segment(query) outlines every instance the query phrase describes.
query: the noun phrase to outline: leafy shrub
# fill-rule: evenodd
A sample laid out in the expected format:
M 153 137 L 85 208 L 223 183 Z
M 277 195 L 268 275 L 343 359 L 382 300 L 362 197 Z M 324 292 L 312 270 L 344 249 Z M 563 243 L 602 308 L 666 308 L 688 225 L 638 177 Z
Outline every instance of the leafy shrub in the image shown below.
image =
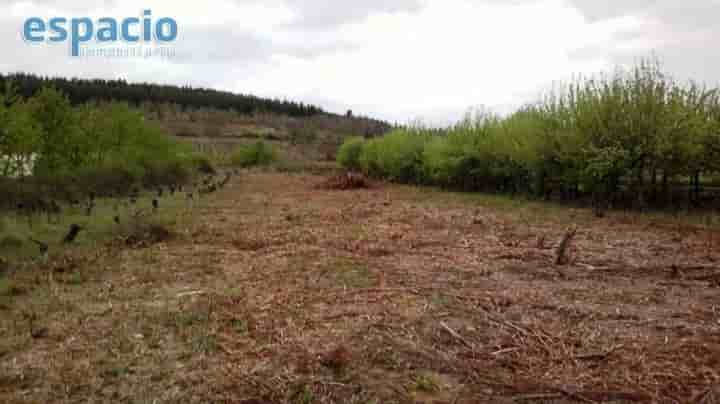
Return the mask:
M 643 61 L 632 69 L 576 81 L 560 87 L 537 103 L 525 107 L 506 117 L 501 118 L 486 114 L 467 118 L 453 128 L 442 130 L 415 128 L 398 129 L 383 137 L 360 143 L 351 139 L 340 148 L 338 161 L 348 169 L 357 164 L 366 174 L 402 182 L 422 182 L 471 191 L 516 192 L 545 197 L 559 196 L 568 200 L 587 198 L 626 205 L 650 201 L 660 205 L 675 201 L 673 186 L 678 190 L 684 189 L 689 202 L 700 203 L 702 182 L 712 181 L 720 172 L 720 91 L 692 84 L 682 85 L 662 73 L 659 63 Z
M 23 99 L 17 96 L 10 84 L 4 90 L 0 89 L 0 192 L 3 196 L 0 201 L 0 208 L 12 208 L 18 203 L 45 200 L 49 198 L 70 200 L 85 196 L 90 192 L 100 195 L 126 194 L 139 183 L 152 186 L 186 182 L 194 169 L 200 169 L 209 172 L 213 170 L 209 162 L 200 160 L 191 153 L 190 146 L 176 141 L 169 137 L 156 125 L 146 120 L 140 112 L 123 103 L 107 103 L 72 106 L 67 97 L 53 88 L 42 89 L 34 97 Z
M 391 133 L 384 137 L 371 140 L 365 144 L 359 158 L 360 165 L 367 174 L 386 178 L 394 181 L 418 183 L 423 179 L 422 156 L 425 143 L 430 139 L 422 134 L 400 130 Z
M 360 159 L 365 141 L 360 137 L 350 137 L 342 144 L 338 152 L 337 158 L 337 162 L 343 167 L 350 170 L 357 170 L 361 169 Z
M 449 187 L 459 186 L 466 180 L 477 177 L 481 173 L 482 167 L 482 162 L 474 148 L 474 137 L 455 134 L 450 134 L 446 137 L 437 137 L 428 142 L 423 152 L 423 164 L 426 178 L 433 183 Z M 461 186 L 465 189 L 470 187 Z
M 232 154 L 231 159 L 232 164 L 241 167 L 267 166 L 277 161 L 277 155 L 273 146 L 263 141 L 254 142 L 256 143 L 241 146 Z
M 364 143 L 359 159 L 359 164 L 363 172 L 370 176 L 377 177 L 381 177 L 385 174 L 379 164 L 379 150 L 381 146 L 380 138 L 375 138 Z

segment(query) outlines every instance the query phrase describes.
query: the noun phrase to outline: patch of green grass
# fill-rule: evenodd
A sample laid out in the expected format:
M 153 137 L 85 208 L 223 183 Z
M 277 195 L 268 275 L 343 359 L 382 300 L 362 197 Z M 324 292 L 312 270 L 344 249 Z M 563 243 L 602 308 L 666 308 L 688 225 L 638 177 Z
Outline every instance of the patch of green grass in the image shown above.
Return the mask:
M 11 281 L 7 279 L 4 278 L 0 278 L 0 296 L 2 296 L 6 297 L 10 295 L 10 292 L 13 287 L 13 285 Z
M 0 277 L 0 297 L 8 298 L 15 297 L 23 295 L 26 291 L 14 281 L 10 279 L 6 278 Z
M 123 377 L 131 373 L 131 370 L 126 366 L 114 366 L 106 369 L 102 371 L 102 377 L 106 378 L 110 378 L 114 379 Z
M 451 302 L 449 298 L 445 295 L 441 293 L 434 293 L 431 298 L 431 303 L 435 308 L 440 309 L 448 306 Z
M 87 216 L 84 208 L 62 205 L 62 214 L 49 220 L 45 214 L 33 215 L 30 222 L 27 216 L 4 212 L 0 220 L 0 254 L 10 262 L 19 262 L 28 261 L 40 258 L 40 250 L 31 238 L 48 244 L 50 256 L 69 248 L 92 249 L 118 235 L 127 234 L 135 224 L 146 221 L 156 223 L 171 224 L 177 221 L 177 216 L 188 206 L 183 194 L 177 193 L 173 196 L 165 194 L 163 198 L 158 198 L 160 206 L 158 212 L 153 212 L 152 201 L 156 197 L 155 193 L 146 193 L 141 196 L 134 205 L 129 203 L 127 198 L 121 199 L 102 198 L 96 200 L 96 206 L 91 215 Z M 62 240 L 67 233 L 72 223 L 84 227 L 71 247 L 62 244 Z M 120 224 L 115 223 L 114 217 L 119 216 Z
M 413 382 L 413 386 L 416 391 L 427 393 L 436 393 L 440 391 L 440 384 L 435 379 L 432 375 L 426 374 L 419 374 L 415 376 Z
M 84 284 L 86 282 L 86 278 L 84 274 L 80 271 L 76 271 L 67 276 L 66 280 L 66 284 L 76 286 Z
M 567 206 L 555 203 L 531 200 L 521 196 L 512 196 L 500 194 L 494 194 L 470 192 L 447 191 L 437 187 L 423 187 L 417 188 L 418 192 L 417 199 L 422 200 L 430 199 L 450 203 L 455 203 L 460 202 L 489 208 L 494 210 L 510 212 L 515 212 L 518 210 L 528 211 L 526 213 L 542 215 L 552 214 L 568 210 Z
M 242 319 L 235 318 L 235 319 L 230 320 L 230 327 L 237 333 L 243 335 L 248 333 L 249 331 L 249 326 L 248 322 Z
M 338 259 L 330 264 L 328 276 L 332 278 L 336 285 L 351 288 L 364 288 L 372 286 L 375 279 L 365 264 L 349 259 Z
M 192 342 L 193 349 L 197 352 L 208 354 L 216 352 L 219 348 L 218 342 L 216 336 L 212 334 L 203 332 L 196 336 Z
M 172 318 L 172 325 L 181 328 L 191 327 L 195 325 L 201 324 L 206 322 L 207 316 L 198 313 L 188 312 L 180 312 Z
M 367 227 L 363 224 L 357 224 L 351 226 L 350 231 L 353 239 L 359 240 L 360 241 L 367 240 L 369 237 L 369 233 Z
M 447 191 L 437 187 L 421 187 L 403 186 L 403 198 L 421 203 L 428 203 L 453 205 L 462 204 L 486 208 L 491 211 L 513 215 L 519 222 L 528 223 L 545 223 L 550 220 L 560 223 L 566 223 L 571 222 L 576 224 L 591 223 L 597 219 L 590 208 L 577 208 L 558 202 L 534 200 L 526 197 L 472 192 Z M 702 226 L 711 229 L 720 229 L 720 214 L 709 212 L 680 212 L 676 216 L 664 211 L 647 211 L 643 212 L 632 212 L 632 216 L 639 222 L 660 222 L 669 224 Z M 623 214 L 619 211 L 609 211 L 606 215 Z
M 296 388 L 292 395 L 290 402 L 294 404 L 312 404 L 316 402 L 315 394 L 310 386 L 306 385 L 303 385 Z

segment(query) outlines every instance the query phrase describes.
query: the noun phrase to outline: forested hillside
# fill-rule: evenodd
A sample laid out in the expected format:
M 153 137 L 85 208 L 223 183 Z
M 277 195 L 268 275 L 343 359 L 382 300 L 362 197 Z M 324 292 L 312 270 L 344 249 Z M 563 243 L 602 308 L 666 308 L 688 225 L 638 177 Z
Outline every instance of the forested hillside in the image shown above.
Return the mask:
M 260 112 L 281 114 L 296 117 L 306 117 L 324 113 L 320 107 L 284 100 L 276 100 L 261 98 L 254 96 L 187 86 L 175 86 L 144 83 L 129 83 L 124 80 L 106 80 L 100 79 L 86 80 L 74 78 L 48 78 L 29 74 L 17 73 L 8 75 L 0 75 L 0 86 L 4 87 L 6 82 L 12 82 L 17 88 L 18 94 L 26 98 L 32 97 L 44 87 L 54 87 L 68 96 L 72 104 L 77 105 L 93 101 L 120 101 L 129 103 L 137 106 L 144 102 L 155 103 L 170 103 L 179 105 L 185 108 L 214 108 L 224 110 L 234 110 L 243 114 L 248 114 Z

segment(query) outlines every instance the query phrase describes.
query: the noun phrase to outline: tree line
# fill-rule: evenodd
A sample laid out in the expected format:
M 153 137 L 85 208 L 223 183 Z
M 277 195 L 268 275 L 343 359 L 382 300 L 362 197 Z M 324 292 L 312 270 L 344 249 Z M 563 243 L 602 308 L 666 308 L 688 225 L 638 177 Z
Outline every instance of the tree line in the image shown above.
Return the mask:
M 631 68 L 560 84 L 536 103 L 527 105 L 506 118 L 486 113 L 468 117 L 453 128 L 441 130 L 413 127 L 397 129 L 385 137 L 369 140 L 351 139 L 339 150 L 338 159 L 346 168 L 362 170 L 371 175 L 397 181 L 435 185 L 467 191 L 486 191 L 529 195 L 539 197 L 591 201 L 598 211 L 610 207 L 691 206 L 720 207 L 718 187 L 720 183 L 720 90 L 691 82 L 681 83 L 665 74 L 657 61 L 645 60 Z
M 316 106 L 284 100 L 262 98 L 254 96 L 188 86 L 176 86 L 145 83 L 129 83 L 124 80 L 115 80 L 41 77 L 36 75 L 23 73 L 16 73 L 7 75 L 0 74 L 0 88 L 4 88 L 6 83 L 11 82 L 16 88 L 17 94 L 27 99 L 39 93 L 43 88 L 52 87 L 64 93 L 73 105 L 80 105 L 93 101 L 114 101 L 125 102 L 138 107 L 144 102 L 156 104 L 167 103 L 177 104 L 185 108 L 214 108 L 222 110 L 233 110 L 243 114 L 248 114 L 268 112 L 296 117 L 307 117 L 324 113 L 322 109 Z

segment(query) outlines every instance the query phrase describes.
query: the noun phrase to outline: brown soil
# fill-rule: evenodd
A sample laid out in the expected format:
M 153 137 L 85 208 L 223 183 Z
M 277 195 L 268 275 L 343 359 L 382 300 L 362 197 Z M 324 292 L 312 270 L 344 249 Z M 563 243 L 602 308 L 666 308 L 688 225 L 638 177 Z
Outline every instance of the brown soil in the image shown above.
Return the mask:
M 7 280 L 25 293 L 0 299 L 0 403 L 72 403 L 76 402 L 183 403 L 457 403 L 718 402 L 720 379 L 720 233 L 696 226 L 682 225 L 670 219 L 642 217 L 616 213 L 598 220 L 588 211 L 517 202 L 507 209 L 491 198 L 462 196 L 402 186 L 385 186 L 344 192 L 317 189 L 322 177 L 278 174 L 247 174 L 201 204 L 192 219 L 180 219 L 171 237 L 139 249 L 115 243 L 79 260 L 69 271 L 26 271 Z M 563 253 L 568 265 L 556 266 L 558 246 L 570 227 L 578 230 Z

